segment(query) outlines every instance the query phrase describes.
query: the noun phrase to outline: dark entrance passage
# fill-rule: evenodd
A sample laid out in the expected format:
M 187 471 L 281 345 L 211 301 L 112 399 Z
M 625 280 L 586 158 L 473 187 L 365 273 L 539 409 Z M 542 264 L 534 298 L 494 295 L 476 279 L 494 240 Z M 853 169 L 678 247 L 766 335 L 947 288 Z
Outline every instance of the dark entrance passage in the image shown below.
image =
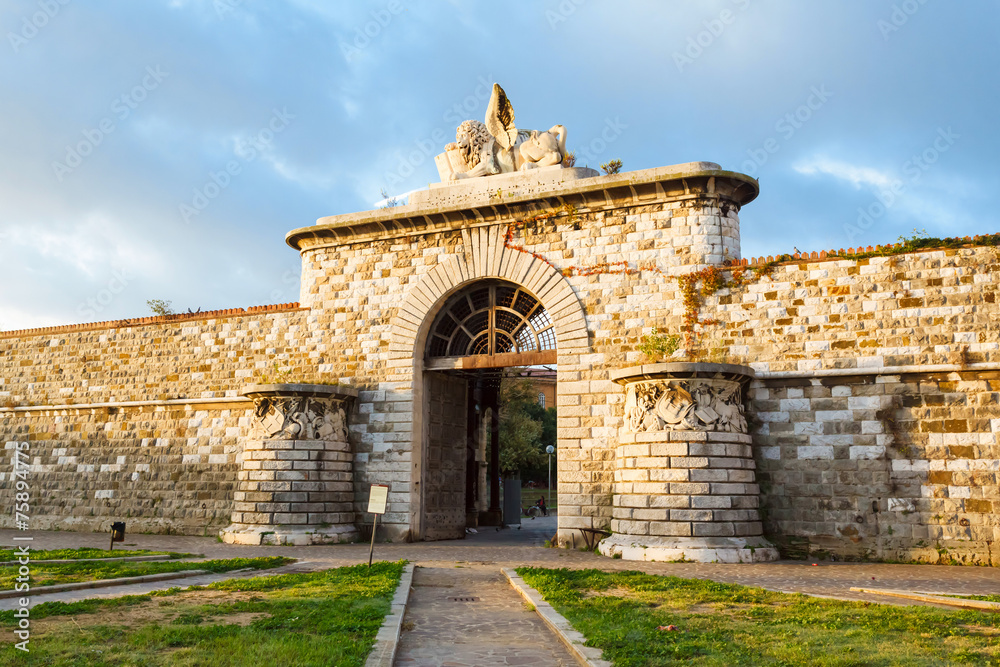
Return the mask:
M 554 365 L 556 358 L 554 325 L 546 310 L 532 294 L 511 282 L 490 279 L 476 282 L 448 298 L 430 327 L 424 357 L 424 442 L 420 491 L 423 520 L 420 535 L 423 540 L 457 539 L 466 535 L 466 529 L 502 525 L 500 473 L 500 403 L 501 381 L 505 368 L 534 366 L 540 364 Z

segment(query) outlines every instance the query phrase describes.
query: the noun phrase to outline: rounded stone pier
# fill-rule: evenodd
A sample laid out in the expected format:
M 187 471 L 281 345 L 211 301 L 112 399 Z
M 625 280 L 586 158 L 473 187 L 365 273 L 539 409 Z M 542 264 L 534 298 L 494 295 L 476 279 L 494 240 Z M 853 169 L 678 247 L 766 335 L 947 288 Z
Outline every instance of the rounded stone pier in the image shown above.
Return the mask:
M 223 542 L 241 544 L 280 544 L 303 545 L 354 541 L 358 536 L 353 508 L 353 464 L 347 429 L 348 404 L 357 397 L 357 390 L 339 386 L 292 384 L 252 385 L 243 394 L 254 401 L 253 423 L 245 445 L 230 526 L 220 532 Z
M 722 562 L 760 562 L 778 559 L 778 551 L 764 539 L 758 511 L 759 489 L 755 481 L 755 465 L 743 407 L 742 390 L 755 374 L 750 367 L 725 364 L 695 363 L 662 363 L 624 369 L 612 374 L 612 379 L 626 387 L 625 422 L 619 431 L 613 503 L 612 535 L 600 543 L 601 554 L 620 557 L 627 560 Z

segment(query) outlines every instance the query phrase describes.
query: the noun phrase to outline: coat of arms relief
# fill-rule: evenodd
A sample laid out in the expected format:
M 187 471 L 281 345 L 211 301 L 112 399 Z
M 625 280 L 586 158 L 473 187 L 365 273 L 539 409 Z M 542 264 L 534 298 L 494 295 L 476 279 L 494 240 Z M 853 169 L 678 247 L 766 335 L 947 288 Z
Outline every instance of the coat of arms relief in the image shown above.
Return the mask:
M 747 429 L 740 384 L 736 382 L 717 380 L 687 380 L 683 381 L 654 381 L 634 383 L 628 386 L 625 408 L 626 428 L 633 433 L 663 431 L 717 431 L 739 433 L 746 433 Z

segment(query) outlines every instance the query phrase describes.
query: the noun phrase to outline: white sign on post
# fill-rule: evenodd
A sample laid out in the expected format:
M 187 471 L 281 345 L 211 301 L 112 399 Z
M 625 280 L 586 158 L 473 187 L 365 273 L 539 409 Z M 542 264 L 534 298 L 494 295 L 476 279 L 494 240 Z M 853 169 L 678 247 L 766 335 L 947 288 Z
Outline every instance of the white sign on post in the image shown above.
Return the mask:
M 372 530 L 372 537 L 369 558 L 369 569 L 372 564 L 373 551 L 376 531 L 377 530 L 378 516 L 385 514 L 386 510 L 389 485 L 371 484 L 369 503 L 368 506 L 368 512 L 374 514 Z
M 373 484 L 370 491 L 370 497 L 367 512 L 380 515 L 386 512 L 387 499 L 389 486 L 385 485 Z

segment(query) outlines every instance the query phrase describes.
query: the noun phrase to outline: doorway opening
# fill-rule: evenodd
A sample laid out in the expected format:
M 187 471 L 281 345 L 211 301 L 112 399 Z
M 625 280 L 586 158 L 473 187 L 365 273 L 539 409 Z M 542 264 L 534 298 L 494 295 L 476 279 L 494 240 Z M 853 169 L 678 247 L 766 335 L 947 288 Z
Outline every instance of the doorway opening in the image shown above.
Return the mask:
M 438 313 L 428 333 L 423 362 L 423 427 L 419 482 L 421 511 L 419 537 L 424 540 L 458 539 L 466 536 L 466 529 L 503 525 L 505 509 L 501 503 L 501 451 L 505 445 L 501 433 L 501 411 L 504 377 L 520 376 L 523 381 L 538 384 L 525 391 L 536 401 L 543 402 L 542 411 L 555 406 L 556 339 L 552 320 L 538 299 L 516 284 L 493 279 L 477 281 L 448 298 Z M 515 511 L 519 521 L 521 502 L 513 501 L 506 509 L 509 524 Z M 512 499 L 514 482 L 509 482 L 508 500 Z

